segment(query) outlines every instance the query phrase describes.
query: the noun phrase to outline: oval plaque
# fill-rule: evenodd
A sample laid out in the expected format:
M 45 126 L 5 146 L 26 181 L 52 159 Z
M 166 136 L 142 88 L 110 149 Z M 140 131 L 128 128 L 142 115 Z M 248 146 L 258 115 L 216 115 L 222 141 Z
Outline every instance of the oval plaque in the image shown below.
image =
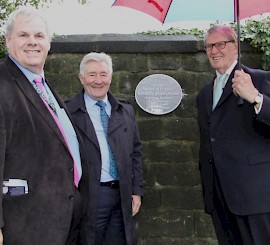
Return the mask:
M 138 105 L 145 111 L 152 114 L 157 115 L 161 115 L 169 113 L 176 109 L 180 103 L 182 99 L 182 91 L 181 87 L 177 81 L 173 78 L 167 75 L 163 74 L 154 74 L 146 77 L 140 81 L 135 90 L 135 98 Z

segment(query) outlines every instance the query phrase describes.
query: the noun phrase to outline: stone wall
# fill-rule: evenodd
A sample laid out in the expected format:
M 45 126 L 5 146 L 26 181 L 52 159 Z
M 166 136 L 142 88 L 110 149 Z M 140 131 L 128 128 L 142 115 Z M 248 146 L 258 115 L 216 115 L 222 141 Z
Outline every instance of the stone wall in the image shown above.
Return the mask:
M 74 95 L 82 88 L 78 79 L 79 62 L 85 54 L 92 51 L 109 53 L 113 60 L 114 75 L 111 90 L 116 95 L 128 99 L 133 105 L 135 110 L 143 144 L 143 151 L 145 186 L 145 194 L 141 211 L 136 217 L 138 226 L 137 232 L 140 245 L 209 245 L 217 244 L 210 217 L 204 214 L 198 166 L 198 152 L 199 140 L 196 113 L 195 99 L 198 92 L 209 80 L 213 73 L 203 49 L 203 42 L 192 36 L 154 36 L 138 35 L 106 34 L 102 35 L 60 36 L 53 38 L 52 48 L 46 63 L 46 74 L 51 83 L 64 99 Z M 144 77 L 157 73 L 166 74 L 177 80 L 181 86 L 185 94 L 181 103 L 173 112 L 160 116 L 149 114 L 140 109 L 135 101 L 134 92 L 137 85 Z M 242 43 L 242 63 L 257 68 L 261 67 L 260 55 L 256 54 L 247 44 Z

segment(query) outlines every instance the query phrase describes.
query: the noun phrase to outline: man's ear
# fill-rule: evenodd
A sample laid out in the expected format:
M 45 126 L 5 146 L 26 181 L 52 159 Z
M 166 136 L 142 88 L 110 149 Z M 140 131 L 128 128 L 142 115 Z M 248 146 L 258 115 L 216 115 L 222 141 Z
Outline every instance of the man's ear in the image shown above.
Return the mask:
M 10 36 L 6 36 L 5 39 L 5 44 L 7 49 L 9 49 L 10 43 Z
M 79 75 L 79 79 L 82 85 L 84 85 L 84 76 L 80 74 Z

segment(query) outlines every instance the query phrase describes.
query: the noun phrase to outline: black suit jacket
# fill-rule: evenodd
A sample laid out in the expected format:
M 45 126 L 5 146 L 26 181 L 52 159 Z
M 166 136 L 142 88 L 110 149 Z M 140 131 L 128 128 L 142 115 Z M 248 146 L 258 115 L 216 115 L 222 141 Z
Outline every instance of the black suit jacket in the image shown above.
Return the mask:
M 27 181 L 29 189 L 29 193 L 21 196 L 16 196 L 0 195 L 1 204 L 0 207 L 0 225 L 3 230 L 4 240 L 4 244 L 18 244 L 22 245 L 35 244 L 65 244 L 68 237 L 75 206 L 75 202 L 80 203 L 80 195 L 74 185 L 73 180 L 73 161 L 59 129 L 40 97 L 24 75 L 12 61 L 8 58 L 0 60 L 0 174 L 0 184 L 3 180 L 14 179 L 22 179 Z M 54 94 L 60 106 L 65 107 L 58 95 Z M 84 176 L 80 185 L 81 190 L 86 190 L 82 184 L 84 181 Z M 82 170 L 86 170 L 84 165 Z
M 202 89 L 197 98 L 198 115 L 198 119 L 200 131 L 200 141 L 199 164 L 201 175 L 205 207 L 206 212 L 210 213 L 213 209 L 213 168 L 215 167 L 227 205 L 234 214 L 241 215 L 256 214 L 261 213 L 270 212 L 270 105 L 270 72 L 266 71 L 251 69 L 247 67 L 243 66 L 243 70 L 251 75 L 255 87 L 263 94 L 264 98 L 262 109 L 258 115 L 254 112 L 254 107 L 245 100 L 243 105 L 238 105 L 238 98 L 233 94 L 232 87 L 232 79 L 234 75 L 234 71 L 231 73 L 220 100 L 215 109 L 212 112 L 213 88 L 214 79 Z
M 118 100 L 108 92 L 108 98 L 112 106 L 112 111 L 108 127 L 108 140 L 115 157 L 118 166 L 122 207 L 127 245 L 131 245 L 136 244 L 135 229 L 135 224 L 132 215 L 131 205 L 132 201 L 132 194 L 143 196 L 143 174 L 141 154 L 141 144 L 134 112 L 131 105 L 127 102 L 122 100 Z M 97 197 L 100 186 L 101 167 L 102 165 L 100 148 L 93 124 L 86 110 L 85 104 L 83 96 L 84 90 L 67 102 L 67 106 L 70 112 L 74 122 L 82 136 L 85 144 L 87 160 L 89 167 L 89 184 L 90 194 L 88 210 L 88 214 L 85 218 L 83 224 L 84 241 L 87 240 L 87 244 L 94 244 L 95 221 L 95 217 L 97 205 Z

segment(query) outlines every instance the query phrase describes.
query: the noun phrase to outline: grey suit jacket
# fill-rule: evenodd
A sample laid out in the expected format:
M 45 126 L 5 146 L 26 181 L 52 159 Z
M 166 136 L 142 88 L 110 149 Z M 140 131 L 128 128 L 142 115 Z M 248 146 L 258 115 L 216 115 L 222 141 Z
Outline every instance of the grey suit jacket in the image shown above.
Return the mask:
M 56 244 L 65 244 L 68 236 L 75 207 L 75 201 L 80 206 L 81 199 L 80 195 L 74 185 L 73 180 L 73 161 L 59 129 L 40 97 L 23 74 L 13 62 L 8 58 L 0 60 L 0 174 L 0 184 L 3 180 L 14 179 L 22 179 L 27 181 L 29 189 L 28 194 L 18 196 L 0 195 L 1 204 L 0 207 L 0 225 L 3 230 L 4 240 L 4 244 L 18 244 L 22 245 L 37 244 L 41 245 Z M 55 96 L 62 108 L 64 105 L 56 93 Z

